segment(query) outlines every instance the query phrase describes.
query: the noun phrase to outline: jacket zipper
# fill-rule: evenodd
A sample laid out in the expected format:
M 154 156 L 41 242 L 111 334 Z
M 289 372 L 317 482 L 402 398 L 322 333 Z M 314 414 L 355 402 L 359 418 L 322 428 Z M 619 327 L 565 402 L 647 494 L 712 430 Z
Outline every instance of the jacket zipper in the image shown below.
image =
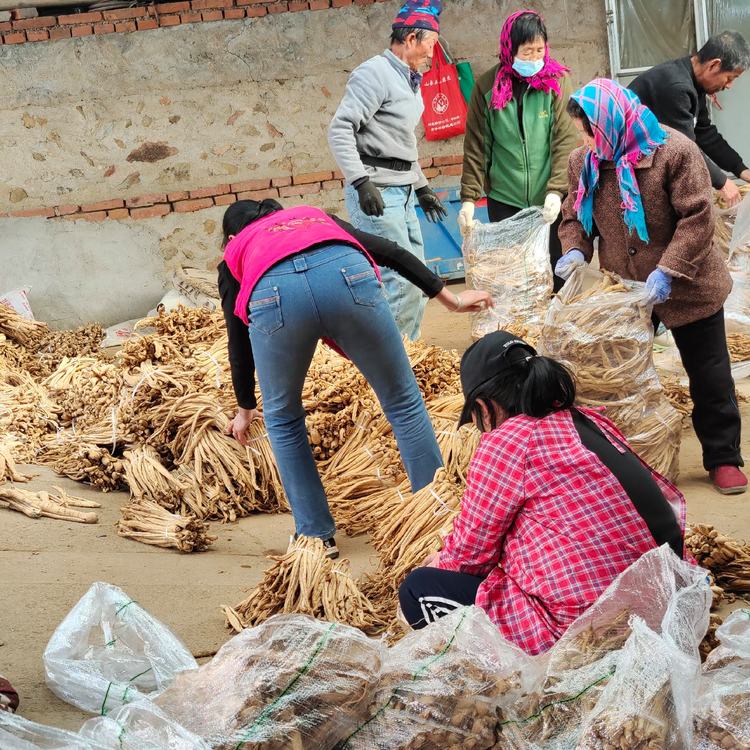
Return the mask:
M 524 177 L 526 205 L 530 206 L 529 185 L 529 168 L 527 146 L 525 136 L 521 129 L 519 122 L 518 114 L 516 113 L 515 120 L 522 146 L 524 170 Z M 528 89 L 522 94 L 522 100 L 525 100 L 528 90 Z M 526 107 L 522 107 L 522 117 L 524 117 Z

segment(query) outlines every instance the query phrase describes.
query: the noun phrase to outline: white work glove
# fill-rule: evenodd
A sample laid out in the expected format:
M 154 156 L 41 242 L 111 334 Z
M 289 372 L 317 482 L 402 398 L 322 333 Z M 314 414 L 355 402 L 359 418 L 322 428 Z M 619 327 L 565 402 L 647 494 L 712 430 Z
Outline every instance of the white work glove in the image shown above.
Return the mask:
M 572 249 L 562 255 L 555 265 L 554 274 L 560 278 L 567 280 L 578 267 L 583 266 L 586 262 L 585 257 L 579 249 Z
M 471 231 L 475 223 L 474 218 L 475 206 L 473 202 L 469 201 L 464 201 L 458 215 L 458 222 L 460 231 L 462 236 L 468 235 Z
M 554 223 L 558 217 L 561 209 L 561 199 L 556 193 L 548 193 L 546 196 L 542 212 L 544 222 L 550 224 Z

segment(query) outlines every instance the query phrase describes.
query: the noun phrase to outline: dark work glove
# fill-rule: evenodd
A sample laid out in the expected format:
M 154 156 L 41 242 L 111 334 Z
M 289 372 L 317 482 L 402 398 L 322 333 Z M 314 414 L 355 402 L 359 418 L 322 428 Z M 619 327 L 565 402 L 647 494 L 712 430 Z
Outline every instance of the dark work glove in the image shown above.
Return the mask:
M 384 213 L 384 202 L 380 191 L 368 178 L 355 187 L 358 193 L 360 207 L 365 215 L 370 216 L 382 216 Z
M 440 221 L 447 216 L 447 211 L 435 194 L 427 185 L 416 190 L 416 195 L 420 206 L 423 210 L 428 220 L 434 223 Z

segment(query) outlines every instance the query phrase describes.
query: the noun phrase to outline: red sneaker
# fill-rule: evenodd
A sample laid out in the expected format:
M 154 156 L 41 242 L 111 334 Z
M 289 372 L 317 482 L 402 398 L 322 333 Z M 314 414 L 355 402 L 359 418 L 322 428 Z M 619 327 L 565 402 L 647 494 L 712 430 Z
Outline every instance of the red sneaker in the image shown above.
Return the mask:
M 727 465 L 723 465 L 710 470 L 709 476 L 714 485 L 715 489 L 720 493 L 726 495 L 741 494 L 746 491 L 748 481 L 745 475 L 737 466 Z

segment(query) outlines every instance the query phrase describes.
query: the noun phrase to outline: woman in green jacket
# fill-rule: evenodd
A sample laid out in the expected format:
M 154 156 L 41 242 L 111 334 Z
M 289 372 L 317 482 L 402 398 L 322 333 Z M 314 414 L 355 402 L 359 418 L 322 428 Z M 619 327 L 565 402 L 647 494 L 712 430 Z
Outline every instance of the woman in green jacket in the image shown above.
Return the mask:
M 535 11 L 521 10 L 508 17 L 503 26 L 500 39 L 499 63 L 477 80 L 470 100 L 464 144 L 464 157 L 461 184 L 461 208 L 458 219 L 462 233 L 466 234 L 473 225 L 474 204 L 482 195 L 487 194 L 489 220 L 494 222 L 503 220 L 530 206 L 543 206 L 544 219 L 552 225 L 550 237 L 550 253 L 552 269 L 561 255 L 560 243 L 557 234 L 561 203 L 567 190 L 567 167 L 569 154 L 578 144 L 577 134 L 565 112 L 572 89 L 566 68 L 550 57 L 547 41 L 547 30 L 541 17 Z M 564 281 L 555 276 L 555 291 Z

